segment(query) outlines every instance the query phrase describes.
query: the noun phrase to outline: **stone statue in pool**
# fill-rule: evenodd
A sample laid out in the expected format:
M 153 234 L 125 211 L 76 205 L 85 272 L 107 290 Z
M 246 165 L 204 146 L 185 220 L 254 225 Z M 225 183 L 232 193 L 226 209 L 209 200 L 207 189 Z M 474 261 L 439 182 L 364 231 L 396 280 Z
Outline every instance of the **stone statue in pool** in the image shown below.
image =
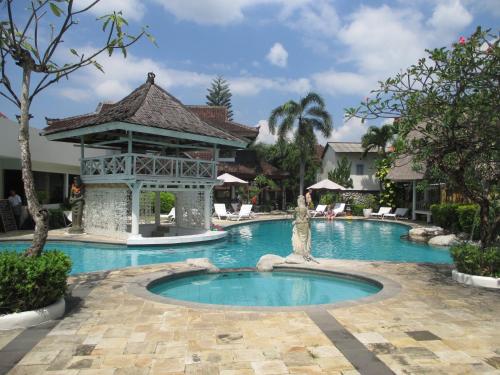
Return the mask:
M 69 200 L 72 210 L 72 225 L 69 230 L 70 233 L 83 233 L 82 220 L 83 216 L 84 194 L 84 187 L 79 177 L 75 177 L 71 188 L 71 192 Z
M 261 257 L 257 264 L 257 269 L 260 271 L 271 271 L 275 265 L 284 264 L 300 264 L 308 262 L 320 263 L 311 256 L 311 236 L 310 215 L 305 203 L 305 199 L 303 195 L 299 196 L 297 201 L 298 205 L 295 211 L 295 220 L 293 221 L 292 242 L 293 252 L 285 258 L 274 254 L 266 254 Z
M 310 217 L 309 212 L 305 204 L 305 199 L 303 195 L 300 195 L 297 201 L 298 205 L 295 210 L 295 219 L 292 224 L 293 226 L 292 235 L 292 239 L 293 255 L 300 256 L 307 260 L 311 259 L 311 234 Z

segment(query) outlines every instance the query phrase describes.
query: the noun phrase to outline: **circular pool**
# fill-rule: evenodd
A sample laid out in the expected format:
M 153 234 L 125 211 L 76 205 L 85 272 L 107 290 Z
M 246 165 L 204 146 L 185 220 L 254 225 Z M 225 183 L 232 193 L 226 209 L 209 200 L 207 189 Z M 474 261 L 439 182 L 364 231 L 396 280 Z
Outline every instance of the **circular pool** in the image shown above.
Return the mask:
M 292 252 L 291 238 L 292 228 L 291 220 L 275 220 L 241 224 L 228 228 L 228 235 L 225 239 L 213 242 L 188 245 L 145 247 L 128 247 L 124 245 L 111 245 L 91 243 L 56 241 L 48 242 L 45 249 L 50 250 L 55 249 L 63 251 L 71 257 L 73 263 L 72 274 L 159 263 L 183 261 L 189 258 L 207 258 L 219 268 L 232 268 L 255 267 L 261 256 L 270 253 L 285 256 Z M 312 256 L 320 258 L 353 259 L 362 260 L 408 262 L 451 263 L 451 258 L 448 249 L 429 246 L 425 244 L 413 243 L 401 238 L 408 233 L 409 227 L 398 223 L 360 220 L 313 220 L 311 225 L 312 235 Z M 24 251 L 28 246 L 28 242 L 0 242 L 0 250 L 9 250 Z
M 329 273 L 320 273 L 300 271 L 282 271 L 264 272 L 242 271 L 234 271 L 211 274 L 205 273 L 158 281 L 148 288 L 150 292 L 171 299 L 205 304 L 239 306 L 260 306 L 267 307 L 300 306 L 328 304 L 363 298 L 377 293 L 383 288 L 380 284 L 359 278 L 336 275 Z

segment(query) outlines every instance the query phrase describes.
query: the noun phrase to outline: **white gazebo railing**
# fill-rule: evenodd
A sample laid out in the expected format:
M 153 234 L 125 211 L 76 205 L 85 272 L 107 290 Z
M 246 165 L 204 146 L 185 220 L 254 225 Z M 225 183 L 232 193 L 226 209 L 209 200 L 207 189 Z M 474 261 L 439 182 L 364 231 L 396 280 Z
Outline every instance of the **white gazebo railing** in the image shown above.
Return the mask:
M 139 179 L 147 177 L 168 178 L 177 178 L 216 179 L 216 162 L 212 161 L 190 159 L 140 154 L 132 154 L 128 153 L 88 158 L 81 159 L 81 174 L 83 178 L 91 178 L 94 180 L 114 178 L 118 179 L 123 178 L 135 178 Z

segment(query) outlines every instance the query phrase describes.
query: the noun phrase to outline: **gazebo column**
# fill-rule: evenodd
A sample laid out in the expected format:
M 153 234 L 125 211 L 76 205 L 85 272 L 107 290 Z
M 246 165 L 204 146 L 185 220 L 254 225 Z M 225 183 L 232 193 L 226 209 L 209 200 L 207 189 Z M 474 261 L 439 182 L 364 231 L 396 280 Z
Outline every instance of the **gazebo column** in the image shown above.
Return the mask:
M 155 194 L 155 224 L 157 228 L 160 224 L 161 202 L 160 195 L 160 191 L 156 191 Z
M 204 226 L 206 230 L 210 230 L 211 224 L 211 212 L 212 214 L 211 207 L 211 195 L 212 187 L 205 187 L 204 190 Z
M 131 206 L 132 216 L 131 235 L 135 237 L 140 237 L 139 230 L 140 207 L 140 194 L 142 186 L 142 182 L 137 182 L 132 185 L 132 204 Z
M 416 220 L 416 184 L 416 180 L 412 180 L 412 220 Z

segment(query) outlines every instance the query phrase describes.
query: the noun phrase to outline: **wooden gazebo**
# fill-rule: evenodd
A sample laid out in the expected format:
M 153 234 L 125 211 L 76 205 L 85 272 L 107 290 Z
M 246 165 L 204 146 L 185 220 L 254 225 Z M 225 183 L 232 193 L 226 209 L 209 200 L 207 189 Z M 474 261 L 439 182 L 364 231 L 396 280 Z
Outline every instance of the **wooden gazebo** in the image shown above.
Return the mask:
M 176 196 L 176 235 L 191 234 L 209 230 L 211 223 L 211 196 L 213 187 L 221 183 L 217 178 L 217 162 L 220 151 L 245 148 L 246 142 L 202 120 L 175 98 L 154 82 L 155 74 L 149 73 L 146 82 L 117 103 L 101 105 L 96 112 L 62 119 L 47 119 L 47 126 L 42 133 L 50 140 L 81 144 L 81 178 L 85 186 L 84 228 L 87 233 L 103 234 L 134 239 L 151 236 L 160 225 L 160 192 L 165 191 L 173 192 Z M 156 192 L 155 209 L 141 212 L 141 201 L 147 202 L 148 198 L 141 198 L 141 193 Z M 212 160 L 199 160 L 180 157 L 187 151 L 211 151 Z M 140 216 L 152 216 L 153 210 L 155 219 L 154 226 L 140 226 Z M 102 155 L 97 157 L 85 157 L 86 148 L 102 149 Z

